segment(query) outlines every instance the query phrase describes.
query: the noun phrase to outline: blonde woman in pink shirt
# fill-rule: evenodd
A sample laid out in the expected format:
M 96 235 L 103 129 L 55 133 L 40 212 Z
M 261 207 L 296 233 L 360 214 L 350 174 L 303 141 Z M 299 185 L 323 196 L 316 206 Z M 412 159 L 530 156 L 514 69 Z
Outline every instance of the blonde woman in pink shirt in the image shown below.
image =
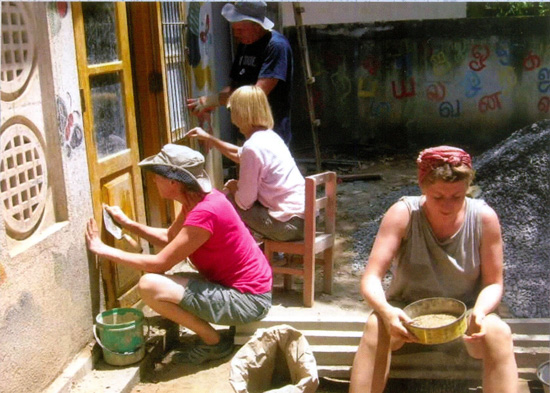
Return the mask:
M 233 161 L 239 164 L 239 180 L 232 179 L 225 184 L 224 191 L 228 197 L 232 201 L 245 224 L 255 232 L 270 239 L 281 241 L 303 240 L 305 189 L 305 181 L 296 164 L 288 148 L 280 136 L 273 131 L 273 119 L 267 98 L 262 89 L 255 86 L 243 86 L 233 92 L 228 101 L 228 107 L 231 112 L 231 120 L 239 129 L 246 139 L 242 147 L 225 142 L 209 134 L 199 127 L 190 130 L 186 136 L 203 140 Z

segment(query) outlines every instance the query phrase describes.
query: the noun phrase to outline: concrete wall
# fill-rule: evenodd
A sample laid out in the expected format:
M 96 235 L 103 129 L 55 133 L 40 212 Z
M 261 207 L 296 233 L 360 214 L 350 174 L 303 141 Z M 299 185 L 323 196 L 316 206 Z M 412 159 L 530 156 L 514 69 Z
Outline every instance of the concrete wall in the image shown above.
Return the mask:
M 317 26 L 307 27 L 307 35 L 312 70 L 315 78 L 314 97 L 317 116 L 321 121 L 319 136 L 321 145 L 349 145 L 354 149 L 380 147 L 416 149 L 427 145 L 454 143 L 473 149 L 484 149 L 503 139 L 516 129 L 549 116 L 550 104 L 550 18 L 542 17 L 512 18 L 436 20 Z M 311 144 L 301 63 L 297 61 L 293 108 L 294 148 Z M 290 28 L 285 30 L 296 48 L 295 31 Z
M 389 21 L 425 19 L 465 18 L 466 14 L 466 2 L 368 2 L 362 1 L 352 2 L 340 1 L 330 2 L 304 1 L 299 3 L 305 12 L 302 14 L 303 24 L 308 25 L 358 23 L 365 23 Z M 295 25 L 292 2 L 281 2 L 283 27 Z
M 94 314 L 91 298 L 99 290 L 95 266 L 89 266 L 84 239 L 85 222 L 92 214 L 87 164 L 82 132 L 82 124 L 70 7 L 65 3 L 2 3 L 2 13 L 11 15 L 9 24 L 2 24 L 3 52 L 10 51 L 15 55 L 17 37 L 27 36 L 29 58 L 13 56 L 11 63 L 2 63 L 3 80 L 0 133 L 2 165 L 1 170 L 2 219 L 0 225 L 0 392 L 40 392 L 59 375 L 73 357 L 92 339 L 91 327 Z M 38 190 L 36 202 L 43 210 L 35 217 L 36 224 L 28 227 L 23 213 L 18 215 L 17 210 L 35 203 L 32 194 Z M 4 71 L 15 65 L 23 73 L 13 75 L 14 87 L 4 81 Z M 28 139 L 32 148 L 21 154 L 14 150 L 14 144 Z M 29 161 L 41 167 L 30 178 L 22 169 Z M 6 158 L 12 154 L 17 164 L 13 167 Z M 9 87 L 11 94 L 4 94 Z

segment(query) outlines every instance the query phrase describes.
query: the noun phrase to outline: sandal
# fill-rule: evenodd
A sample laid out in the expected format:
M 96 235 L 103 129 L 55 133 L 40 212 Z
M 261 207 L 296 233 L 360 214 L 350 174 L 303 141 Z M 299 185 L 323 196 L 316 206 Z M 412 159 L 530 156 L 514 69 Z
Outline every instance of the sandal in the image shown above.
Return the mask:
M 214 345 L 199 344 L 187 350 L 175 353 L 172 358 L 175 363 L 189 363 L 198 365 L 210 360 L 219 359 L 225 357 L 233 352 L 234 347 L 233 340 L 221 339 L 219 343 Z

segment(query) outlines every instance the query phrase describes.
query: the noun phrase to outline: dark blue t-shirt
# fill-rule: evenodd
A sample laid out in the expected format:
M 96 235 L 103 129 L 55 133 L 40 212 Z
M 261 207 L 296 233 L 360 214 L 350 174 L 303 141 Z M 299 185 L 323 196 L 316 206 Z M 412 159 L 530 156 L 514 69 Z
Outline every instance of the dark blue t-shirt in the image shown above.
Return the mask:
M 290 92 L 292 83 L 293 63 L 292 51 L 289 43 L 285 36 L 276 31 L 269 31 L 259 40 L 249 45 L 239 44 L 230 75 L 232 82 L 231 87 L 235 89 L 245 85 L 254 85 L 260 78 L 274 78 L 280 80 L 270 93 L 268 99 L 274 116 L 274 131 L 278 133 L 288 146 L 291 138 L 290 118 L 291 96 Z

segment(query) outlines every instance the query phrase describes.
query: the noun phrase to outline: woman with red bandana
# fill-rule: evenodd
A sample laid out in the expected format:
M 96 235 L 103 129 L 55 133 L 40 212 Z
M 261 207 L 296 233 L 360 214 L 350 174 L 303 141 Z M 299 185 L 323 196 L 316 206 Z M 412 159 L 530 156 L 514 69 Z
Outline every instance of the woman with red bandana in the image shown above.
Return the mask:
M 424 298 L 435 297 L 449 297 L 461 300 L 470 308 L 467 331 L 462 340 L 469 355 L 483 361 L 483 392 L 488 393 L 517 393 L 518 379 L 510 327 L 495 314 L 503 293 L 503 247 L 499 220 L 494 210 L 481 200 L 476 200 L 467 196 L 475 174 L 470 155 L 460 148 L 442 146 L 423 150 L 417 160 L 419 185 L 423 195 L 415 197 L 403 197 L 387 211 L 382 221 L 361 282 L 361 292 L 371 311 L 368 318 L 352 368 L 350 392 L 383 392 L 388 376 L 392 352 L 402 347 L 405 343 L 418 342 L 415 336 L 406 329 L 405 324 L 412 321 L 402 309 L 405 305 Z M 382 281 L 393 261 L 393 279 L 386 293 L 383 288 Z M 463 350 L 459 342 L 448 348 Z

